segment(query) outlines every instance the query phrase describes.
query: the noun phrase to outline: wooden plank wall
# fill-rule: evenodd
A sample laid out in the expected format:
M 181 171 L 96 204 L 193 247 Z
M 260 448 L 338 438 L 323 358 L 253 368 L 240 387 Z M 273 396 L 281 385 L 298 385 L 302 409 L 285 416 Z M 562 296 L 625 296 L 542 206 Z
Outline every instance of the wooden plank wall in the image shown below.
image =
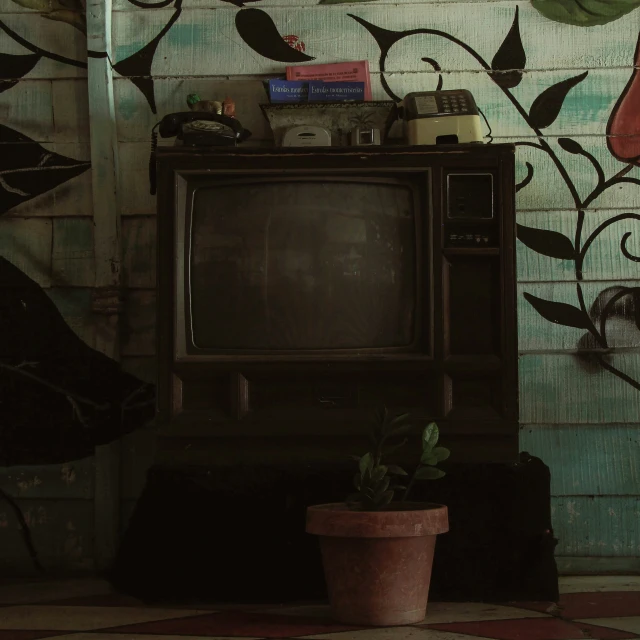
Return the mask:
M 577 305 L 576 274 L 573 262 L 545 256 L 518 242 L 518 264 L 521 400 L 521 449 L 541 457 L 551 468 L 554 522 L 562 568 L 572 571 L 637 570 L 640 556 L 640 461 L 639 392 L 620 378 L 576 359 L 577 344 L 585 331 L 548 322 L 537 314 L 522 294 Z M 272 18 L 281 35 L 296 36 L 318 63 L 368 58 L 373 76 L 373 98 L 385 99 L 378 62 L 380 51 L 372 35 L 349 14 L 389 30 L 438 29 L 466 42 L 490 63 L 512 25 L 517 7 L 520 33 L 527 58 L 522 82 L 511 91 L 527 113 L 539 93 L 554 84 L 588 70 L 588 76 L 568 94 L 559 116 L 544 132 L 583 200 L 596 186 L 597 176 L 589 159 L 563 150 L 558 138 L 572 137 L 601 164 L 607 179 L 625 167 L 606 148 L 606 121 L 633 72 L 633 56 L 640 26 L 639 12 L 605 26 L 587 29 L 554 23 L 537 14 L 528 1 L 403 0 L 320 6 L 316 0 L 262 0 L 258 6 Z M 152 113 L 146 98 L 128 77 L 114 74 L 119 196 L 122 216 L 122 280 L 128 292 L 121 347 L 122 366 L 146 380 L 154 380 L 155 203 L 148 190 L 149 132 L 161 114 L 185 110 L 185 98 L 190 91 L 215 100 L 229 95 L 237 101 L 237 116 L 254 134 L 253 141 L 269 140 L 269 129 L 257 105 L 265 100 L 262 80 L 282 72 L 284 65 L 260 55 L 243 41 L 234 25 L 239 8 L 221 0 L 187 0 L 176 22 L 159 42 L 151 65 L 158 116 Z M 61 187 L 18 206 L 0 220 L 0 251 L 46 288 L 74 329 L 90 344 L 96 344 L 89 308 L 92 268 L 91 174 L 87 172 Z M 470 88 L 487 118 L 495 141 L 534 142 L 536 135 L 474 58 L 445 38 L 418 33 L 393 45 L 387 58 L 386 79 L 395 94 L 436 88 L 437 75 L 422 58 L 436 59 L 442 68 L 444 88 Z M 27 135 L 72 158 L 90 159 L 86 77 L 82 71 L 44 59 L 15 88 L 0 94 L 0 114 Z M 522 145 L 517 154 L 518 180 L 524 179 L 529 162 L 535 169 L 533 181 L 517 195 L 518 223 L 575 237 L 577 214 L 571 194 L 547 153 Z M 623 233 L 633 232 L 626 245 L 631 253 L 640 254 L 638 222 L 613 223 L 595 241 L 585 260 L 582 286 L 587 307 L 609 286 L 638 286 L 639 264 L 623 257 L 619 247 Z M 113 0 L 112 47 L 114 64 L 125 60 L 155 38 L 175 13 L 174 6 L 153 10 L 136 7 L 127 0 Z M 67 25 L 44 20 L 7 0 L 0 0 L 1 15 L 12 28 L 37 35 L 39 45 L 69 56 L 81 56 L 82 43 Z M 145 472 L 153 454 L 153 432 L 144 430 L 127 438 L 122 450 L 123 526 L 143 485 Z M 640 187 L 623 183 L 603 193 L 585 214 L 583 237 L 621 213 L 640 213 Z M 640 332 L 631 321 L 616 317 L 607 327 L 612 347 L 610 362 L 633 379 L 640 380 Z M 0 52 L 24 53 L 23 49 L 0 34 Z M 61 485 L 52 481 L 47 499 L 70 499 Z M 42 480 L 36 491 L 47 492 L 45 469 L 23 471 Z M 5 557 L 2 542 L 3 506 L 0 510 L 0 557 Z M 13 469 L 4 474 L 18 488 Z M 90 504 L 91 491 L 78 498 Z M 34 508 L 42 497 L 33 493 Z M 640 177 L 637 167 L 627 176 Z
M 95 346 L 95 334 L 91 309 L 91 290 L 94 285 L 93 226 L 91 196 L 91 173 L 87 171 L 56 189 L 38 196 L 11 210 L 0 218 L 0 255 L 12 262 L 44 288 L 72 329 L 89 345 Z M 30 526 L 39 558 L 47 569 L 88 570 L 93 564 L 93 509 L 94 459 L 88 459 L 58 465 L 0 468 L 0 485 L 21 507 Z M 90 160 L 86 71 L 43 59 L 15 86 L 0 93 L 0 122 L 39 143 L 47 150 L 78 160 Z M 0 19 L 19 34 L 47 50 L 81 60 L 86 48 L 83 38 L 67 25 L 44 19 L 7 0 L 0 2 Z M 0 575 L 27 574 L 34 570 L 12 508 L 0 499 Z M 0 52 L 17 55 L 29 53 L 0 31 Z M 8 77 L 11 69 L 2 67 L 3 79 Z M 0 155 L 5 153 L 0 141 Z
M 592 557 L 603 558 L 598 568 L 637 568 L 640 554 L 640 475 L 639 391 L 605 371 L 588 372 L 573 355 L 584 330 L 552 324 L 537 314 L 521 294 L 526 292 L 542 298 L 577 305 L 574 263 L 540 255 L 519 242 L 518 255 L 522 447 L 551 465 L 554 521 L 561 567 L 576 571 L 595 566 Z M 384 99 L 378 64 L 379 50 L 372 36 L 346 14 L 351 13 L 386 29 L 404 30 L 425 27 L 442 30 L 467 42 L 490 62 L 512 24 L 518 6 L 521 38 L 528 58 L 522 83 L 512 92 L 527 111 L 543 89 L 588 70 L 588 77 L 568 95 L 559 117 L 544 131 L 584 199 L 595 187 L 597 178 L 588 160 L 564 151 L 557 138 L 571 136 L 598 160 L 608 178 L 624 167 L 606 149 L 606 123 L 633 70 L 633 55 L 640 25 L 638 16 L 588 30 L 552 23 L 539 16 L 527 2 L 413 2 L 326 6 L 304 0 L 264 1 L 259 4 L 270 15 L 282 35 L 295 34 L 318 63 L 367 58 L 373 71 L 373 97 Z M 159 115 L 184 109 L 186 93 L 197 92 L 204 98 L 235 97 L 240 121 L 254 132 L 254 140 L 269 139 L 269 131 L 257 105 L 265 99 L 261 81 L 282 71 L 283 65 L 259 56 L 240 39 L 233 23 L 238 10 L 227 4 L 202 0 L 187 4 L 177 23 L 160 43 L 152 70 Z M 426 56 L 437 60 L 443 68 L 444 88 L 469 87 L 490 123 L 495 141 L 533 142 L 535 134 L 491 79 L 470 56 L 445 40 L 429 35 L 416 35 L 393 46 L 387 61 L 387 81 L 396 94 L 435 88 L 437 76 L 421 59 Z M 145 105 L 144 97 L 127 78 L 115 78 L 115 90 L 121 158 L 125 239 L 147 254 L 152 253 L 154 201 L 144 188 L 149 131 L 156 118 Z M 550 158 L 538 149 L 522 146 L 518 152 L 518 179 L 525 177 L 527 161 L 536 168 L 533 182 L 517 194 L 518 221 L 526 226 L 557 231 L 573 239 L 577 213 L 570 193 Z M 623 233 L 634 228 L 627 222 L 606 228 L 585 259 L 583 289 L 588 307 L 606 287 L 638 284 L 638 263 L 625 259 L 618 247 Z M 131 42 L 146 41 L 161 29 L 172 9 L 151 12 L 136 9 L 123 0 L 114 4 L 114 51 L 121 59 L 132 52 Z M 640 190 L 636 185 L 624 184 L 603 194 L 585 218 L 583 237 L 619 213 L 639 212 Z M 615 364 L 632 378 L 640 376 L 640 334 L 632 322 L 613 320 L 609 330 Z M 142 262 L 132 257 L 126 262 L 131 283 L 135 282 L 141 294 L 154 279 L 151 261 Z M 640 249 L 636 234 L 627 247 Z

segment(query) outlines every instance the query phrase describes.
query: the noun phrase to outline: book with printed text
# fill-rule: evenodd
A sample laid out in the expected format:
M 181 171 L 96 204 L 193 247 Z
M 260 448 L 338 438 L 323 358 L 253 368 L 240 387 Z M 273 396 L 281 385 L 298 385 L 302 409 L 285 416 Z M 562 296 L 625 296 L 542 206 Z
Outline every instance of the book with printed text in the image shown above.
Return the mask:
M 326 83 L 335 82 L 363 82 L 365 86 L 364 98 L 367 102 L 372 100 L 369 64 L 367 60 L 360 61 L 315 65 L 286 66 L 286 76 L 288 81 L 301 81 L 320 80 Z

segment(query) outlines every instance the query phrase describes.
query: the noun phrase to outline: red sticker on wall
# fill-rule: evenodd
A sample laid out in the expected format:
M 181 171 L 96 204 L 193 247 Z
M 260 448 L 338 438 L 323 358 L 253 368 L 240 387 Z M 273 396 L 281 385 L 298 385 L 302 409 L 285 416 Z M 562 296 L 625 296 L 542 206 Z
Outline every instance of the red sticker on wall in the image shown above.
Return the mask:
M 294 35 L 284 35 L 283 39 L 289 46 L 300 52 L 305 52 L 306 48 L 305 44 L 298 36 Z

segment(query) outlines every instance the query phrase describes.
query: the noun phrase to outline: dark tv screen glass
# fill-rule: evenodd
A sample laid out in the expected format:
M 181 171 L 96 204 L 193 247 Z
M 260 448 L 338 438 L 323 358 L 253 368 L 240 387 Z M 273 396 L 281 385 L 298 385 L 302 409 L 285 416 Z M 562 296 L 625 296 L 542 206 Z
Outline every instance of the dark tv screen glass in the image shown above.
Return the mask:
M 217 350 L 304 350 L 397 348 L 413 344 L 417 287 L 415 210 L 412 189 L 406 184 L 379 181 L 343 182 L 327 180 L 229 184 L 195 189 L 190 229 L 189 296 L 192 337 L 195 348 Z

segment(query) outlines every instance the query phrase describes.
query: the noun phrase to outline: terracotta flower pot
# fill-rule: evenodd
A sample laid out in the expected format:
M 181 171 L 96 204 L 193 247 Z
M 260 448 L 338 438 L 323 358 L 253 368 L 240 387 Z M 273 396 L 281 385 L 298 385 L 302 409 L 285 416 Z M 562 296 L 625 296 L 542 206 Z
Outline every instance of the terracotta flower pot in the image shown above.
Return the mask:
M 382 511 L 356 511 L 348 509 L 343 503 L 308 507 L 306 531 L 319 536 L 325 574 L 333 618 L 342 623 L 369 626 L 391 626 L 417 623 L 425 618 L 435 545 L 436 535 L 448 531 L 448 513 L 446 505 L 407 503 Z

